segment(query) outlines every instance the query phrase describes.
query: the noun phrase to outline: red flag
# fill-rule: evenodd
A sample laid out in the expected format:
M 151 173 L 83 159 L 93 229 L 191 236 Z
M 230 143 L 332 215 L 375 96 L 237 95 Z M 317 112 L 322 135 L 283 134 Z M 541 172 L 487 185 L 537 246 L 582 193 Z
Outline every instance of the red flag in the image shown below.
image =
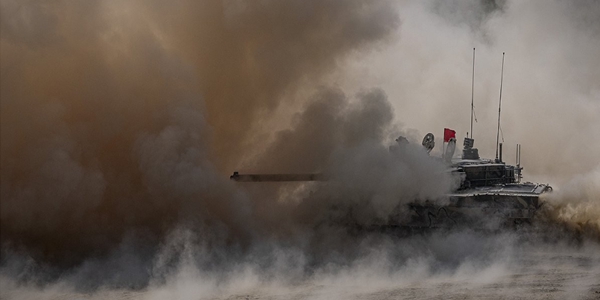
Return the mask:
M 448 141 L 452 138 L 455 138 L 455 133 L 457 133 L 453 130 L 448 128 L 444 128 L 444 142 L 450 142 Z

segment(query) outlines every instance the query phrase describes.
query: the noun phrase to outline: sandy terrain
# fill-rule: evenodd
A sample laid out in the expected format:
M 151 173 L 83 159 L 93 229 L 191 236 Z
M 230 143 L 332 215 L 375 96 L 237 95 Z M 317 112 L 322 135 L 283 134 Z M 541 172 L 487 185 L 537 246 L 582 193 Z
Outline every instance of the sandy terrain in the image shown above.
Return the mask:
M 585 250 L 553 250 L 535 252 L 521 251 L 512 262 L 492 264 L 482 269 L 463 266 L 449 274 L 435 274 L 424 277 L 416 271 L 413 278 L 410 272 L 397 273 L 386 276 L 362 270 L 353 270 L 334 276 L 322 275 L 297 283 L 256 282 L 246 278 L 239 281 L 239 285 L 217 288 L 206 283 L 206 278 L 200 279 L 180 278 L 176 281 L 163 285 L 151 286 L 143 290 L 102 289 L 91 293 L 74 292 L 65 284 L 58 284 L 42 288 L 34 288 L 30 286 L 18 286 L 6 278 L 2 280 L 2 299 L 253 299 L 600 299 L 600 253 L 597 248 L 592 247 Z

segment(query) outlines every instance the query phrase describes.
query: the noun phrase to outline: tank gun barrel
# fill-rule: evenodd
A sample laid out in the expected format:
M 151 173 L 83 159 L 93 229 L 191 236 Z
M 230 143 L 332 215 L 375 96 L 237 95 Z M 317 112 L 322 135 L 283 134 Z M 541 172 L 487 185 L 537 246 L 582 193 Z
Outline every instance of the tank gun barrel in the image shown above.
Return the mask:
M 320 173 L 292 174 L 239 174 L 239 172 L 234 172 L 230 177 L 230 179 L 235 181 L 242 182 L 284 182 L 307 181 L 322 181 L 326 180 L 325 176 Z

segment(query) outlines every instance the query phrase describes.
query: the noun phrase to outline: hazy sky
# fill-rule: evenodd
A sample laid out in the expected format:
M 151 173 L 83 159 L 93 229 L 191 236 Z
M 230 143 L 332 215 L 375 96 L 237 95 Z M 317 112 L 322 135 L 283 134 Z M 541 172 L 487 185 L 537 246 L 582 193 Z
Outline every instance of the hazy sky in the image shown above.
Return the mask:
M 559 184 L 576 174 L 589 172 L 599 167 L 600 157 L 600 110 L 600 9 L 595 1 L 576 1 L 567 3 L 560 1 L 499 1 L 499 7 L 478 6 L 479 1 L 408 1 L 397 3 L 401 25 L 394 35 L 394 42 L 368 54 L 358 53 L 360 59 L 350 60 L 350 71 L 335 76 L 335 81 L 347 88 L 378 86 L 385 90 L 395 110 L 396 120 L 406 128 L 418 129 L 421 134 L 432 132 L 440 139 L 444 127 L 456 129 L 460 142 L 469 130 L 471 90 L 472 48 L 476 47 L 475 86 L 475 110 L 478 122 L 474 124 L 475 143 L 483 156 L 493 158 L 496 134 L 502 52 L 506 52 L 503 93 L 502 122 L 505 144 L 505 159 L 514 164 L 515 143 L 523 144 L 522 159 L 527 180 L 555 181 Z

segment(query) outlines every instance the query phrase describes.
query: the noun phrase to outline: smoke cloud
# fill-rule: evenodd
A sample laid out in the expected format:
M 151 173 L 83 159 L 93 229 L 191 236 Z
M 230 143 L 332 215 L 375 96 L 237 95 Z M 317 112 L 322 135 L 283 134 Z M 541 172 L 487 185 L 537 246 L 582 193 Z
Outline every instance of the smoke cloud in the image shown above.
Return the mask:
M 567 229 L 574 232 L 583 237 L 592 238 L 600 241 L 600 175 L 600 168 L 589 173 L 578 175 L 558 190 L 552 194 L 544 195 L 547 207 L 544 208 L 544 216 L 550 220 L 562 225 Z
M 61 2 L 52 5 L 2 1 L 2 242 L 30 245 L 44 256 L 58 260 L 78 258 L 78 253 L 89 253 L 119 242 L 127 231 L 150 231 L 150 235 L 160 236 L 181 218 L 189 217 L 226 228 L 232 235 L 247 236 L 252 204 L 228 180 L 227 175 L 257 141 L 253 129 L 293 92 L 333 71 L 347 53 L 363 49 L 373 42 L 383 41 L 398 25 L 397 15 L 386 2 L 370 5 L 332 1 L 314 3 L 266 1 L 251 4 L 237 1 L 181 2 L 167 6 L 157 2 L 96 2 L 77 5 Z

